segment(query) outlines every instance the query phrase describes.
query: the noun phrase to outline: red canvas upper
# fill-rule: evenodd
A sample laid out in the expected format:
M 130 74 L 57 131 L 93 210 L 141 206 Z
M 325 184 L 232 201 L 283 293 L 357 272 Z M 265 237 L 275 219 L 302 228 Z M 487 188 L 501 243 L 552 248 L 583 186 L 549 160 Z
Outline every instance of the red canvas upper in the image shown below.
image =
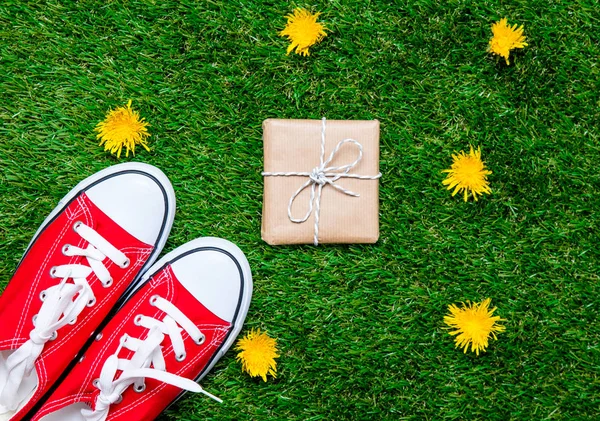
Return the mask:
M 94 230 L 127 256 L 131 263 L 126 269 L 122 269 L 107 258 L 103 262 L 113 278 L 113 284 L 106 289 L 93 273 L 87 278 L 96 298 L 96 303 L 91 307 L 86 307 L 73 325 L 67 325 L 59 330 L 57 339 L 47 342 L 41 355 L 36 361 L 35 367 L 39 380 L 36 393 L 25 407 L 12 417 L 11 421 L 20 421 L 31 408 L 48 390 L 68 366 L 90 336 L 103 320 L 139 272 L 150 256 L 153 247 L 138 240 L 118 225 L 92 203 L 85 193 L 81 193 L 41 231 L 23 259 L 0 299 L 0 351 L 16 349 L 29 339 L 29 332 L 34 328 L 32 318 L 41 308 L 40 293 L 50 287 L 56 285 L 62 280 L 50 277 L 50 271 L 53 266 L 81 263 L 86 264 L 85 257 L 79 256 L 67 257 L 62 252 L 63 245 L 68 244 L 83 248 L 87 247 L 87 242 L 72 229 L 75 222 L 80 221 Z
M 161 343 L 167 371 L 173 374 L 195 380 L 210 363 L 217 354 L 231 329 L 231 324 L 217 317 L 191 295 L 177 278 L 168 264 L 139 289 L 116 314 L 103 330 L 100 338 L 94 342 L 86 352 L 83 359 L 73 369 L 32 419 L 38 421 L 44 416 L 76 402 L 83 402 L 94 408 L 99 392 L 93 385 L 93 381 L 99 377 L 103 365 L 107 358 L 117 350 L 120 338 L 125 334 L 135 338 L 146 339 L 148 329 L 134 324 L 135 316 L 142 315 L 162 320 L 166 314 L 149 303 L 152 296 L 157 295 L 169 301 L 182 311 L 200 330 L 206 338 L 203 344 L 199 345 L 184 331 L 182 332 L 187 356 L 182 362 L 177 361 L 168 337 Z M 116 421 L 138 421 L 154 419 L 181 393 L 181 389 L 152 379 L 146 379 L 146 389 L 142 392 L 135 392 L 131 386 L 123 394 L 123 399 L 120 403 L 111 405 L 107 420 Z M 135 352 L 124 349 L 119 352 L 118 358 L 130 359 Z

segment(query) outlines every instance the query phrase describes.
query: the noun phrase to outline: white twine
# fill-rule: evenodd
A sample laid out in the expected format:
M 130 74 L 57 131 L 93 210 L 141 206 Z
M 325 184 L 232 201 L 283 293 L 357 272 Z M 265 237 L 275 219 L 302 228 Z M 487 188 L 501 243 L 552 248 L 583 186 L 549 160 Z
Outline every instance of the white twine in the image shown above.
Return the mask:
M 322 118 L 322 127 L 320 151 L 320 165 L 316 167 L 310 172 L 262 172 L 262 176 L 297 176 L 310 177 L 291 197 L 288 206 L 288 216 L 291 221 L 295 223 L 302 223 L 307 220 L 315 208 L 314 245 L 318 245 L 319 223 L 321 193 L 324 186 L 329 185 L 344 194 L 355 197 L 360 197 L 359 194 L 346 189 L 334 183 L 341 178 L 349 178 L 363 180 L 373 180 L 378 179 L 383 175 L 380 173 L 374 176 L 369 176 L 353 174 L 349 174 L 350 170 L 360 163 L 363 155 L 363 149 L 361 144 L 356 140 L 349 138 L 340 141 L 331 153 L 328 159 L 324 162 L 325 147 L 326 119 Z M 350 143 L 356 145 L 359 151 L 357 159 L 350 164 L 339 166 L 334 166 L 328 167 L 341 147 L 346 143 Z M 311 193 L 309 203 L 309 209 L 303 218 L 294 218 L 292 215 L 292 206 L 294 201 L 301 192 L 310 185 Z

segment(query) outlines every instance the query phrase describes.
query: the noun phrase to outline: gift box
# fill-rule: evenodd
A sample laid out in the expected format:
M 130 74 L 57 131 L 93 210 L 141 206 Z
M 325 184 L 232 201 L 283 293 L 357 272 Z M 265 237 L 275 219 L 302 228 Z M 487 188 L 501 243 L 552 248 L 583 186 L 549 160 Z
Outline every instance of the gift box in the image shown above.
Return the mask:
M 292 244 L 345 243 L 375 243 L 379 236 L 379 139 L 379 121 L 305 120 L 266 119 L 263 123 L 264 161 L 264 194 L 263 198 L 262 239 L 271 245 Z

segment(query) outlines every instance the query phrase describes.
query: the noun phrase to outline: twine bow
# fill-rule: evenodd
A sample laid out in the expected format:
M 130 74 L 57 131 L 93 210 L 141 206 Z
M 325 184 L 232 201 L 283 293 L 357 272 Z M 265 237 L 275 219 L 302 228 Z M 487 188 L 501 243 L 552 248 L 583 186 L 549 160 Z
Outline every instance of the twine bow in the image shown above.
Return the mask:
M 315 213 L 314 236 L 313 241 L 314 245 L 318 245 L 319 224 L 320 212 L 320 205 L 322 190 L 326 185 L 330 185 L 338 191 L 344 194 L 354 197 L 360 197 L 360 194 L 353 192 L 335 183 L 341 178 L 350 178 L 364 180 L 373 180 L 381 178 L 381 172 L 374 176 L 369 176 L 353 174 L 348 173 L 361 161 L 363 154 L 363 146 L 357 141 L 350 138 L 344 139 L 339 142 L 331 153 L 328 159 L 324 162 L 325 148 L 326 118 L 322 118 L 322 125 L 320 151 L 320 164 L 310 172 L 263 172 L 262 176 L 301 176 L 310 178 L 290 197 L 288 208 L 288 216 L 290 220 L 295 223 L 302 223 L 308 220 L 314 209 Z M 338 166 L 327 166 L 332 162 L 340 148 L 347 143 L 354 144 L 358 149 L 358 155 L 355 161 L 349 164 Z M 292 215 L 292 207 L 295 200 L 301 192 L 310 186 L 311 191 L 308 210 L 303 218 L 294 218 Z

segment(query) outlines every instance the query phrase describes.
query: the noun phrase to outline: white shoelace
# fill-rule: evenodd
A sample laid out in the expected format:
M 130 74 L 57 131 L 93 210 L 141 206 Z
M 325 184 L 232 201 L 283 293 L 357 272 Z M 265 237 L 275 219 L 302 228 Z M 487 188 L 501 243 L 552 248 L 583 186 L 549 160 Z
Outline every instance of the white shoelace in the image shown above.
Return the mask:
M 53 267 L 50 272 L 52 277 L 62 279 L 59 283 L 42 292 L 39 296 L 43 303 L 37 315 L 33 318 L 34 328 L 29 335 L 30 339 L 13 352 L 5 361 L 5 365 L 0 370 L 4 374 L 0 380 L 0 409 L 6 411 L 15 411 L 34 390 L 35 385 L 23 380 L 31 374 L 35 366 L 35 362 L 42 352 L 46 342 L 56 339 L 59 329 L 68 324 L 75 324 L 78 316 L 85 308 L 93 306 L 97 300 L 86 278 L 93 272 L 107 289 L 113 282 L 109 272 L 102 262 L 106 257 L 122 268 L 128 267 L 131 260 L 94 230 L 81 222 L 76 222 L 72 227 L 81 237 L 89 243 L 85 249 L 66 244 L 61 250 L 65 256 L 85 256 L 89 266 L 78 264 L 70 264 Z M 71 278 L 73 282 L 67 282 Z
M 100 390 L 94 410 L 82 410 L 81 413 L 86 421 L 103 421 L 107 418 L 111 405 L 119 403 L 122 398 L 122 394 L 129 386 L 133 385 L 135 391 L 141 394 L 145 389 L 145 378 L 151 378 L 177 387 L 181 389 L 204 394 L 220 403 L 223 401 L 207 392 L 197 382 L 167 372 L 161 346 L 166 334 L 171 341 L 176 360 L 183 361 L 186 357 L 186 352 L 182 334 L 182 330 L 187 332 L 197 345 L 204 343 L 205 337 L 189 318 L 174 305 L 160 296 L 155 295 L 150 298 L 150 303 L 167 314 L 162 321 L 149 317 L 141 315 L 136 316 L 134 323 L 150 330 L 147 337 L 144 341 L 124 334 L 121 338 L 120 345 L 115 353 L 108 357 L 101 370 L 100 378 L 94 381 L 94 385 Z M 134 352 L 130 360 L 118 358 L 118 354 L 124 348 Z M 121 375 L 116 379 L 117 371 L 121 371 Z

